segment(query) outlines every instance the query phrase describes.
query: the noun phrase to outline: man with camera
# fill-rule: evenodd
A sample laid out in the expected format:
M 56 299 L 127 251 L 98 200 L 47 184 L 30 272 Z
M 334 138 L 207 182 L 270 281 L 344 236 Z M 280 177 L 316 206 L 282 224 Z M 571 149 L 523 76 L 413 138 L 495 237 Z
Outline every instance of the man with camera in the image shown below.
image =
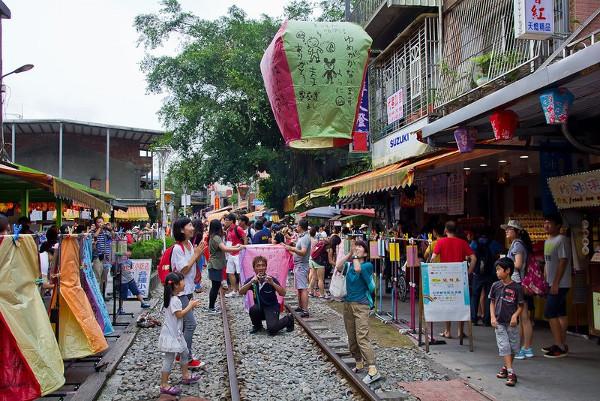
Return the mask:
M 281 329 L 286 328 L 289 333 L 294 330 L 294 318 L 289 314 L 280 319 L 280 305 L 277 298 L 277 294 L 283 297 L 286 293 L 286 289 L 280 285 L 277 279 L 266 274 L 267 266 L 267 259 L 262 256 L 258 256 L 253 259 L 254 276 L 246 280 L 245 284 L 239 290 L 240 295 L 245 295 L 248 291 L 252 291 L 253 295 L 254 305 L 250 308 L 249 313 L 253 327 L 250 333 L 253 334 L 263 330 L 262 320 L 266 320 L 267 332 L 271 335 L 276 335 Z
M 94 240 L 93 255 L 93 270 L 99 285 L 104 296 L 108 272 L 111 266 L 112 226 L 110 223 L 105 223 L 102 217 L 97 217 L 95 227 L 92 227 L 92 231 Z

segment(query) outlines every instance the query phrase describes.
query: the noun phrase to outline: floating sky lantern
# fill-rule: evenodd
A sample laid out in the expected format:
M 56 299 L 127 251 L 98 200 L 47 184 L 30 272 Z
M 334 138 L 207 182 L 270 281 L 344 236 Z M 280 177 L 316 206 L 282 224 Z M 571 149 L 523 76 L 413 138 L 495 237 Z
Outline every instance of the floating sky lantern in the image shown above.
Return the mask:
M 372 40 L 360 26 L 346 22 L 320 22 L 286 21 L 282 25 L 264 54 L 260 66 L 269 100 L 277 123 L 287 145 L 294 148 L 307 149 L 328 148 L 347 145 L 352 141 L 352 135 L 365 75 L 369 51 Z
M 574 98 L 573 94 L 565 88 L 556 88 L 543 92 L 540 96 L 540 100 L 547 124 L 560 124 L 566 122 L 568 118 L 570 108 L 573 102 Z
M 513 138 L 515 133 L 518 126 L 518 115 L 514 111 L 510 110 L 501 110 L 493 113 L 490 117 L 490 121 L 493 129 L 494 135 L 496 140 L 509 140 Z

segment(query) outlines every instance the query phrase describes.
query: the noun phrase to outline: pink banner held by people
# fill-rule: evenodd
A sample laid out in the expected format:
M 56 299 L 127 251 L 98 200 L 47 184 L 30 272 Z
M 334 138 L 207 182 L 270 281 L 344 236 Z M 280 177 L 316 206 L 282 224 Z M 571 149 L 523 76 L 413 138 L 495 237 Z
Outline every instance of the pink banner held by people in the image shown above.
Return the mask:
M 253 259 L 258 256 L 264 256 L 267 260 L 267 274 L 272 277 L 278 280 L 281 286 L 285 287 L 289 270 L 293 267 L 293 262 L 292 255 L 281 245 L 249 245 L 240 253 L 241 275 L 241 283 L 254 276 L 254 272 L 252 264 Z M 253 306 L 254 302 L 251 294 L 249 291 L 245 297 L 245 306 L 246 310 Z M 283 297 L 277 295 L 279 303 L 283 304 Z

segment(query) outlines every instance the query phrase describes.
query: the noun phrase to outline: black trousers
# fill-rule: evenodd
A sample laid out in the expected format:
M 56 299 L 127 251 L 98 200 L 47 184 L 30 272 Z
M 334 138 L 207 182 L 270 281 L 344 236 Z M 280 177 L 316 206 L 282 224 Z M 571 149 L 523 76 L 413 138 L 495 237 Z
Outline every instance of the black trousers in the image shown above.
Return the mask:
M 279 318 L 279 314 L 280 308 L 279 304 L 272 306 L 266 306 L 260 307 L 256 304 L 250 308 L 249 313 L 252 324 L 255 328 L 262 327 L 262 320 L 266 320 L 267 332 L 272 335 L 277 334 L 282 329 L 286 327 L 289 323 L 289 319 L 294 319 L 290 316 L 286 316 L 280 319 Z
M 475 323 L 478 319 L 477 315 L 479 308 L 481 294 L 483 291 L 485 299 L 484 316 L 483 320 L 484 324 L 489 325 L 491 320 L 490 313 L 490 301 L 488 295 L 492 285 L 492 280 L 486 277 L 482 277 L 476 274 L 473 275 L 471 298 L 471 321 Z

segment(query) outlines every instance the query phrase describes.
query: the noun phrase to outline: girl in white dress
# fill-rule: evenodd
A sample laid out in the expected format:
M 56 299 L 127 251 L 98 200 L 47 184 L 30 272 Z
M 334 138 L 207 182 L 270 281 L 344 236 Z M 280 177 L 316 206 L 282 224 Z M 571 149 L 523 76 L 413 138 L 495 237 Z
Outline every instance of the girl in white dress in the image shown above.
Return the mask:
M 181 389 L 173 386 L 169 386 L 169 377 L 172 365 L 177 354 L 180 354 L 182 361 L 188 361 L 188 350 L 186 342 L 183 336 L 183 317 L 199 305 L 199 300 L 191 299 L 186 308 L 182 308 L 182 304 L 177 294 L 183 291 L 185 285 L 183 273 L 177 272 L 170 272 L 165 279 L 164 292 L 164 320 L 158 342 L 159 350 L 164 353 L 163 362 L 161 373 L 160 393 L 176 396 L 181 393 Z M 191 375 L 186 364 L 182 362 L 181 366 L 183 379 L 182 384 L 191 384 L 197 382 L 200 377 L 196 375 Z

